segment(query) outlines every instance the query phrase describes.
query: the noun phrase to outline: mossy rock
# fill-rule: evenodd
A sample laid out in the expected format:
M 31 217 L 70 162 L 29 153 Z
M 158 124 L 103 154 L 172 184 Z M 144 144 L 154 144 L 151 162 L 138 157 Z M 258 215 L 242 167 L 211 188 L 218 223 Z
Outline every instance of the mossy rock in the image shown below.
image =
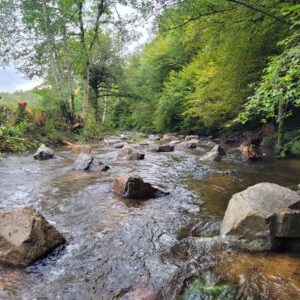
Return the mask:
M 203 281 L 199 279 L 197 279 L 190 285 L 188 287 L 179 298 L 179 300 L 201 300 L 222 299 L 226 299 L 231 300 L 236 299 L 236 293 L 234 289 L 230 286 L 226 284 L 220 284 L 208 285 Z

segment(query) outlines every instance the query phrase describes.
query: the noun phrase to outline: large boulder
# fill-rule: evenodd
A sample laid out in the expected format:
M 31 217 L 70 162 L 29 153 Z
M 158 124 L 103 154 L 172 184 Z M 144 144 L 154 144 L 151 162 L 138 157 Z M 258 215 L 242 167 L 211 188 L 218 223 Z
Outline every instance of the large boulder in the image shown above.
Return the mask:
M 156 186 L 154 186 L 149 183 L 145 183 L 142 178 L 133 173 L 128 174 L 120 175 L 114 179 L 113 184 L 113 188 L 115 192 L 125 198 L 132 199 L 147 199 L 160 196 L 168 195 L 169 193 Z
M 42 144 L 37 150 L 35 154 L 34 153 L 34 158 L 39 160 L 43 160 L 52 159 L 54 156 L 54 151 L 48 147 L 44 144 Z
M 101 162 L 96 158 L 88 154 L 82 153 L 81 153 L 78 158 L 75 162 L 72 169 L 74 170 L 89 171 L 94 171 L 98 172 L 102 171 L 106 171 L 110 169 L 110 167 L 106 165 Z
M 225 151 L 221 146 L 217 145 L 215 145 L 213 149 L 209 152 L 201 157 L 200 156 L 200 160 L 205 161 L 221 161 L 222 157 L 222 156 L 226 155 Z
M 65 242 L 65 238 L 51 225 L 46 220 L 41 214 L 31 207 L 26 207 L 22 208 L 18 208 L 11 211 L 0 213 L 0 261 L 18 265 L 27 265 L 46 255 Z
M 170 144 L 166 144 L 164 145 L 159 145 L 151 148 L 150 151 L 155 152 L 170 152 L 174 151 L 175 146 Z
M 262 183 L 252 186 L 241 192 L 233 195 L 230 201 L 221 226 L 221 235 L 230 237 L 233 240 L 237 241 L 240 246 L 252 250 L 269 250 L 280 247 L 281 238 L 300 238 L 300 223 L 299 218 L 300 198 L 299 194 L 287 188 L 271 183 Z
M 126 160 L 130 161 L 135 160 L 139 160 L 144 159 L 145 155 L 145 154 L 140 152 L 137 150 L 133 149 L 133 148 L 128 146 L 124 146 L 123 148 L 119 150 L 117 158 L 121 160 Z

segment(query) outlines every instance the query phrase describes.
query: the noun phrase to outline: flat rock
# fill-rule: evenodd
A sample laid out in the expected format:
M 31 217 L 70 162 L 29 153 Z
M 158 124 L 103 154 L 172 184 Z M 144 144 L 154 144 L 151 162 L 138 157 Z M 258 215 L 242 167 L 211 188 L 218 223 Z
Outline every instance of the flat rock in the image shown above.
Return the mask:
M 42 144 L 38 149 L 34 155 L 34 158 L 40 160 L 45 160 L 54 158 L 54 151 L 48 147 L 44 144 Z
M 114 148 L 117 149 L 122 149 L 123 147 L 129 145 L 125 142 L 120 142 L 122 143 L 118 143 L 114 145 Z
M 170 144 L 167 144 L 163 145 L 159 145 L 151 148 L 150 151 L 153 152 L 170 152 L 174 151 L 175 147 L 175 146 Z
M 185 141 L 195 140 L 199 140 L 199 136 L 197 135 L 189 135 L 185 137 Z
M 144 153 L 137 151 L 139 150 L 133 149 L 134 148 L 128 146 L 124 146 L 123 148 L 119 150 L 117 158 L 120 160 L 128 160 L 126 161 L 139 160 L 144 159 L 145 155 Z
M 164 134 L 161 140 L 167 142 L 172 141 L 179 140 L 178 134 L 176 133 L 167 133 L 169 134 Z
M 114 179 L 113 184 L 113 188 L 115 192 L 125 198 L 132 199 L 147 199 L 162 196 L 170 194 L 169 193 L 160 188 L 149 183 L 145 183 L 142 178 L 133 173 L 128 174 L 120 175 Z
M 27 265 L 46 255 L 65 242 L 65 238 L 51 225 L 47 221 L 38 211 L 31 207 L 25 207 L 23 208 L 18 208 L 11 211 L 0 213 L 0 261 L 7 263 L 19 265 Z

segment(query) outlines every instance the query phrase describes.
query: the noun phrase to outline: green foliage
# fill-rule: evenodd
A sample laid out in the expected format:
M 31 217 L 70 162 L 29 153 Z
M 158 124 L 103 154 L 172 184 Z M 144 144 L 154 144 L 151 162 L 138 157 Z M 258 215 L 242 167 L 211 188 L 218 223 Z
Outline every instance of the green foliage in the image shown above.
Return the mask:
M 23 91 L 17 92 L 19 91 L 12 93 L 8 93 L 0 92 L 0 104 L 6 105 L 13 104 L 11 105 L 16 105 L 19 100 L 23 100 L 27 102 L 30 107 L 39 107 L 43 104 L 41 103 L 42 99 L 43 98 L 33 91 Z
M 236 299 L 236 293 L 234 289 L 228 285 L 224 284 L 222 284 L 206 285 L 204 281 L 198 279 L 194 281 L 180 297 L 179 299 L 182 300 L 204 299 L 225 299 L 232 300 Z
M 82 131 L 81 132 L 79 139 L 82 143 L 83 142 L 91 141 L 103 138 L 103 130 L 101 126 L 96 122 L 95 118 L 91 115 L 90 115 Z
M 300 155 L 300 130 L 295 130 L 293 131 L 289 131 L 285 133 L 285 147 L 284 151 L 288 154 L 292 156 L 296 156 L 299 157 Z M 276 145 L 278 138 L 278 133 L 274 133 L 266 137 L 264 137 L 261 143 L 262 146 L 271 147 L 276 147 Z
M 183 133 L 196 132 L 202 132 L 211 128 L 219 130 L 228 127 L 241 111 L 248 97 L 252 95 L 255 88 L 253 84 L 257 84 L 267 63 L 267 58 L 272 55 L 277 55 L 282 51 L 283 45 L 277 46 L 277 42 L 285 38 L 295 30 L 279 22 L 274 22 L 274 18 L 265 16 L 259 11 L 253 10 L 241 5 L 209 0 L 193 0 L 166 8 L 164 12 L 158 19 L 158 30 L 155 37 L 143 50 L 140 55 L 134 55 L 130 60 L 125 73 L 127 80 L 125 87 L 129 99 L 118 99 L 116 108 L 122 107 L 123 114 L 118 114 L 122 121 L 122 128 L 143 130 L 148 132 L 154 129 L 161 132 L 172 131 L 178 131 Z M 264 9 L 275 14 L 275 19 L 280 16 L 283 5 L 278 5 L 272 1 L 266 0 L 262 2 L 251 1 L 251 6 L 261 4 Z
M 266 122 L 270 118 L 279 118 L 278 111 L 279 103 L 284 103 L 288 108 L 287 117 L 292 114 L 293 109 L 300 106 L 300 91 L 299 87 L 300 83 L 300 35 L 296 33 L 289 38 L 284 40 L 280 44 L 285 46 L 285 50 L 282 54 L 272 57 L 268 66 L 264 71 L 264 75 L 261 82 L 257 88 L 254 95 L 250 97 L 248 102 L 245 107 L 245 112 L 241 113 L 238 120 L 244 123 L 254 116 L 259 115 L 263 118 L 262 122 Z

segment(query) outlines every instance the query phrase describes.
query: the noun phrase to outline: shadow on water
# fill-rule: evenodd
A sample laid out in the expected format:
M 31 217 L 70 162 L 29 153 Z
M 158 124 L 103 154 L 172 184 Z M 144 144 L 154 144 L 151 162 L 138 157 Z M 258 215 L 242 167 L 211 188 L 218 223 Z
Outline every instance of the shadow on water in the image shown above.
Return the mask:
M 146 159 L 138 162 L 122 162 L 116 160 L 117 150 L 110 145 L 100 143 L 93 146 L 93 155 L 112 167 L 107 173 L 72 172 L 71 167 L 76 157 L 67 148 L 56 149 L 56 159 L 42 162 L 33 160 L 31 155 L 10 156 L 0 162 L 0 189 L 2 194 L 0 208 L 5 209 L 25 205 L 32 205 L 41 211 L 65 236 L 68 242 L 64 248 L 58 250 L 24 270 L 0 267 L 0 299 L 175 299 L 192 280 L 199 278 L 209 284 L 226 282 L 233 286 L 241 299 L 296 299 L 300 292 L 300 257 L 295 255 L 279 253 L 265 254 L 252 254 L 233 251 L 217 237 L 221 221 L 231 196 L 253 184 L 264 181 L 274 182 L 295 189 L 300 175 L 300 160 L 279 161 L 272 159 L 266 159 L 255 164 L 244 162 L 232 151 L 221 163 L 205 163 L 198 160 L 203 151 L 193 150 L 177 150 L 172 153 L 153 153 L 144 148 Z M 149 182 L 162 185 L 172 192 L 169 196 L 140 202 L 122 199 L 113 193 L 111 183 L 117 174 L 135 172 Z

